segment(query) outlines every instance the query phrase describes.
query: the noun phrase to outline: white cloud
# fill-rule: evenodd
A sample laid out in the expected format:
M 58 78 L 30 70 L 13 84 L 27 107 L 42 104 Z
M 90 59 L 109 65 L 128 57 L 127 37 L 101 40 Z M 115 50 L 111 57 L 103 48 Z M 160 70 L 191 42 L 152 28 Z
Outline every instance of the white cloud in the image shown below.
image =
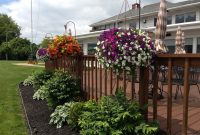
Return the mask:
M 80 34 L 88 32 L 90 29 L 89 24 L 105 19 L 114 15 L 118 14 L 122 4 L 123 0 L 32 0 L 33 4 L 33 15 L 34 37 L 34 42 L 39 43 L 46 33 L 60 34 L 64 33 L 64 25 L 67 21 L 71 20 L 75 22 L 76 24 L 77 33 Z M 0 13 L 6 13 L 10 16 L 20 25 L 22 29 L 21 34 L 22 32 L 22 37 L 27 37 L 29 40 L 31 36 L 31 20 L 31 0 L 18 0 L 4 5 L 0 5 Z M 150 1 L 146 0 L 142 0 L 143 5 L 151 3 L 157 2 L 160 0 L 152 0 Z M 136 0 L 132 1 L 129 0 L 130 4 L 136 2 Z

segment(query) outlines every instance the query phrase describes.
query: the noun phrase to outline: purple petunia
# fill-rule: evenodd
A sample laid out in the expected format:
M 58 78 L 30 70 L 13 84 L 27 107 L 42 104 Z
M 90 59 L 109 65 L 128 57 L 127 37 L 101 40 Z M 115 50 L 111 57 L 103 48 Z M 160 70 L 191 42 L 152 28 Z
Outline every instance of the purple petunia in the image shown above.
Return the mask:
M 133 30 L 131 29 L 127 30 L 115 28 L 104 31 L 98 38 L 99 41 L 97 45 L 97 50 L 96 55 L 99 61 L 107 68 L 113 68 L 118 72 L 125 70 L 131 72 L 131 69 L 133 69 L 133 66 L 148 66 L 152 63 L 152 58 L 155 52 L 155 49 L 153 43 L 146 33 L 142 32 L 138 30 Z

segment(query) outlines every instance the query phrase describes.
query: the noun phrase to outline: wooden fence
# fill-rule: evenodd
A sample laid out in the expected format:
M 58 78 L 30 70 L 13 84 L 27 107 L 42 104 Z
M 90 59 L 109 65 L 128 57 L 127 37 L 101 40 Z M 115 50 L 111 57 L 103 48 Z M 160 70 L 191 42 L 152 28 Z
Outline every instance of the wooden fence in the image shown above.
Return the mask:
M 141 107 L 148 104 L 149 89 L 152 85 L 153 107 L 153 119 L 156 120 L 157 118 L 157 105 L 159 74 L 159 70 L 160 66 L 165 66 L 168 70 L 167 79 L 168 83 L 167 106 L 167 130 L 168 134 L 171 134 L 172 118 L 172 83 L 173 69 L 172 71 L 173 66 L 180 66 L 184 68 L 184 94 L 183 113 L 183 117 L 182 134 L 185 135 L 187 134 L 188 116 L 188 106 L 189 84 L 189 71 L 190 67 L 200 67 L 200 54 L 186 54 L 182 55 L 166 54 L 161 54 L 156 57 L 153 73 L 149 71 L 151 69 L 142 67 L 138 69 L 136 73 L 137 77 L 129 75 L 124 71 L 122 74 L 118 75 L 111 69 L 109 70 L 104 68 L 97 60 L 94 56 L 86 56 L 68 57 L 64 57 L 60 59 L 46 62 L 45 65 L 46 69 L 51 70 L 58 69 L 62 69 L 68 71 L 81 78 L 81 89 L 85 95 L 86 99 L 94 99 L 98 100 L 101 97 L 105 95 L 111 95 L 115 93 L 116 88 L 123 87 L 124 92 L 129 99 L 138 99 Z M 144 112 L 144 116 L 147 121 L 148 119 L 148 107 Z M 135 89 L 138 88 L 138 90 Z

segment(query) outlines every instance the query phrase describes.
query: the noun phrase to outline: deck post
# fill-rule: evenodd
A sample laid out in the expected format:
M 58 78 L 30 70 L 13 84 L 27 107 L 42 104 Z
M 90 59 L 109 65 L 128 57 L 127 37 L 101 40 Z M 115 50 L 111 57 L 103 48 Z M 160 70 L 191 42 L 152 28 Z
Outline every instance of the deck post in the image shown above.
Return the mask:
M 168 60 L 168 92 L 167 107 L 167 131 L 169 135 L 171 135 L 171 127 L 172 121 L 171 123 L 172 119 L 172 60 L 170 57 Z
M 158 64 L 156 63 L 154 67 L 153 78 L 152 77 L 153 81 L 153 120 L 157 120 L 157 102 L 158 88 Z
M 184 94 L 183 109 L 183 120 L 182 131 L 182 135 L 187 135 L 188 119 L 188 105 L 189 89 L 189 58 L 185 58 L 184 69 Z
M 140 67 L 140 79 L 139 83 L 140 81 L 139 86 L 139 103 L 141 108 L 142 108 L 146 105 L 148 104 L 148 94 L 149 78 L 149 72 L 148 68 L 144 67 Z M 145 108 L 144 112 L 143 113 L 145 120 L 148 121 L 148 108 Z

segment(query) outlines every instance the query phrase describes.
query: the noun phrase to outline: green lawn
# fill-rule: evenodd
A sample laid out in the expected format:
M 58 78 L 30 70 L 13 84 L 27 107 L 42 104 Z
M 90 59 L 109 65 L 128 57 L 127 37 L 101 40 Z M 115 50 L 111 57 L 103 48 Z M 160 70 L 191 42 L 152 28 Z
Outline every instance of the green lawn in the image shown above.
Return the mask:
M 27 135 L 27 129 L 25 124 L 25 120 L 23 114 L 21 103 L 21 101 L 18 90 L 18 84 L 34 71 L 38 71 L 44 69 L 44 68 L 38 67 L 34 67 L 20 66 L 14 65 L 12 64 L 17 62 L 13 61 L 0 61 L 0 135 Z

